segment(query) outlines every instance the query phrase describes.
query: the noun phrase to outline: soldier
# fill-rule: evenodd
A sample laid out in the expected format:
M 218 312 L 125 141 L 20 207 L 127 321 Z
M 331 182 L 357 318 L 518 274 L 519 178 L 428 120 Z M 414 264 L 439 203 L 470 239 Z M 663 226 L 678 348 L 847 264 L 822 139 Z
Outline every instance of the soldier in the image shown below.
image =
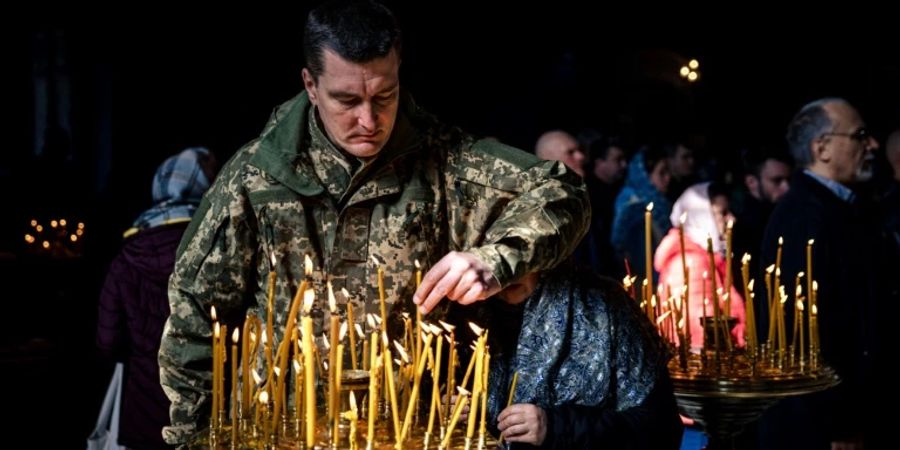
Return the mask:
M 318 335 L 322 329 L 324 279 L 350 292 L 349 300 L 360 313 L 379 311 L 376 262 L 384 269 L 384 285 L 390 310 L 388 329 L 396 325 L 403 310 L 440 314 L 446 303 L 432 313 L 443 297 L 466 305 L 489 297 L 529 273 L 553 267 L 566 258 L 585 232 L 590 210 L 582 181 L 561 163 L 540 161 L 533 156 L 491 140 L 479 140 L 457 128 L 441 124 L 414 104 L 399 85 L 401 34 L 391 11 L 372 1 L 321 5 L 308 16 L 304 39 L 304 91 L 276 109 L 261 135 L 244 147 L 227 163 L 201 205 L 182 242 L 169 289 L 171 312 L 165 329 L 159 356 L 162 386 L 172 401 L 171 426 L 163 430 L 167 443 L 186 443 L 209 410 L 211 338 L 210 306 L 215 306 L 221 319 L 240 321 L 246 312 L 266 320 L 266 273 L 276 272 L 274 319 L 275 340 L 280 342 L 290 302 L 302 278 L 304 253 L 312 257 L 317 269 L 309 280 L 318 293 L 312 314 Z M 415 260 L 430 268 L 417 291 Z

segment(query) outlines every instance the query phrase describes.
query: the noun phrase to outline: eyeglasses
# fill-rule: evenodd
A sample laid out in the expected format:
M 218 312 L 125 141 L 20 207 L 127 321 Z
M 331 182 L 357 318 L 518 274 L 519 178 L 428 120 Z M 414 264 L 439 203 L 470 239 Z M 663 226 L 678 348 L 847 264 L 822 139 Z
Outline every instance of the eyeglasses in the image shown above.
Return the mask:
M 873 136 L 864 126 L 851 133 L 839 132 L 827 132 L 822 134 L 822 136 L 835 135 L 840 136 L 844 136 L 857 141 L 861 143 L 865 143 L 869 141 Z

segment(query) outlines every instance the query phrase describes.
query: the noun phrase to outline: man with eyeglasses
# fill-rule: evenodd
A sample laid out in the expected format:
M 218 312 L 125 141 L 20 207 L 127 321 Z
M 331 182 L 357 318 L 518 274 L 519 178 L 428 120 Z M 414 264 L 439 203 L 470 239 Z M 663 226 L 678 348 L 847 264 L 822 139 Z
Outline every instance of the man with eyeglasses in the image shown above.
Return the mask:
M 778 237 L 785 239 L 780 280 L 791 280 L 807 269 L 805 247 L 810 239 L 814 240 L 812 255 L 813 278 L 818 282 L 817 304 L 822 357 L 825 364 L 835 369 L 842 380 L 838 386 L 825 392 L 783 400 L 766 413 L 760 423 L 760 449 L 860 449 L 867 442 L 872 445 L 875 416 L 866 405 L 881 385 L 874 378 L 879 361 L 876 319 L 885 306 L 881 304 L 883 258 L 877 224 L 864 197 L 853 191 L 872 176 L 873 152 L 880 146 L 869 133 L 859 112 L 847 101 L 839 98 L 824 98 L 805 105 L 792 119 L 787 132 L 788 146 L 800 170 L 792 177 L 790 189 L 778 203 L 767 226 L 762 245 L 762 268 L 774 263 Z M 768 316 L 765 302 L 758 302 L 756 309 L 762 320 L 759 330 L 765 330 Z M 792 324 L 794 308 L 785 308 L 785 323 Z M 806 298 L 806 279 L 802 283 Z

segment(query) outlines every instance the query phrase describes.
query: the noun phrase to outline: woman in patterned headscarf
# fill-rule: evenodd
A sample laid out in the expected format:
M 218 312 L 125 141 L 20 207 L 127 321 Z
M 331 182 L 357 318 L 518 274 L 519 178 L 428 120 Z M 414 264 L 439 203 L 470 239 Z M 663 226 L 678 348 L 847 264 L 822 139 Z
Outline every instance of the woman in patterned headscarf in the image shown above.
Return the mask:
M 97 337 L 98 347 L 105 356 L 125 364 L 119 428 L 119 444 L 134 449 L 170 449 L 162 440 L 161 430 L 169 421 L 168 411 L 169 403 L 160 386 L 157 357 L 163 326 L 169 314 L 167 283 L 173 269 L 176 250 L 180 240 L 214 175 L 216 166 L 215 159 L 207 148 L 198 147 L 187 149 L 165 160 L 154 176 L 152 190 L 154 205 L 139 216 L 125 235 L 123 248 L 111 264 L 100 296 Z

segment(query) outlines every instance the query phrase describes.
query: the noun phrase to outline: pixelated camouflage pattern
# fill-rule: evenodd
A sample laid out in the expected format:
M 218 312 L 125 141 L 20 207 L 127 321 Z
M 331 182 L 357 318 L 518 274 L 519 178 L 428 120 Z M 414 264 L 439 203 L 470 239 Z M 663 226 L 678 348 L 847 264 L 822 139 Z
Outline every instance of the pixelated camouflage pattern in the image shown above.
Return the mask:
M 323 136 L 305 92 L 277 108 L 261 136 L 238 151 L 224 167 L 202 203 L 184 237 L 169 288 L 171 315 L 165 327 L 159 356 L 162 386 L 171 400 L 171 426 L 164 429 L 164 439 L 173 444 L 185 443 L 209 414 L 211 335 L 210 306 L 215 306 L 220 318 L 234 327 L 248 310 L 265 322 L 267 273 L 273 269 L 269 255 L 275 254 L 277 276 L 274 315 L 275 341 L 280 342 L 290 302 L 303 276 L 303 254 L 311 255 L 316 268 L 310 280 L 317 294 L 312 314 L 317 337 L 327 330 L 326 277 L 333 282 L 343 317 L 346 311 L 340 288 L 349 290 L 357 322 L 365 326 L 365 313 L 379 314 L 377 271 L 373 256 L 383 265 L 386 301 L 389 305 L 389 330 L 402 329 L 401 311 L 414 312 L 411 299 L 415 289 L 415 259 L 426 270 L 451 250 L 472 252 L 489 265 L 503 287 L 527 273 L 553 267 L 570 254 L 586 230 L 590 213 L 583 182 L 559 162 L 546 162 L 497 142 L 475 139 L 456 128 L 441 124 L 404 96 L 392 136 L 377 158 L 367 164 L 350 161 Z M 440 317 L 446 309 L 446 301 L 430 315 Z

